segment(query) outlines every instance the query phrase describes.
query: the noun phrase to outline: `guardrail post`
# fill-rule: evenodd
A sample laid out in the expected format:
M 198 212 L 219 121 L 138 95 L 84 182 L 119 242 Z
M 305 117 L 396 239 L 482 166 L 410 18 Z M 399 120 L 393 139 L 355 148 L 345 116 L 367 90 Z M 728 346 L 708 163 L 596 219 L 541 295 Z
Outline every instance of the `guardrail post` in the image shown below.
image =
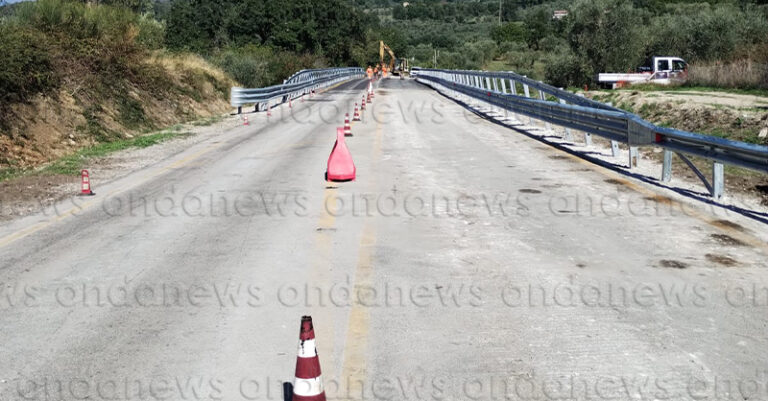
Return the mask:
M 530 98 L 530 91 L 528 85 L 524 84 L 523 85 L 524 93 L 526 98 Z M 529 117 L 529 125 L 534 125 L 533 118 L 531 117 Z
M 238 116 L 240 114 L 242 114 L 242 106 L 238 106 L 237 108 L 237 112 Z
M 618 141 L 612 140 L 610 142 L 612 154 L 612 157 L 618 157 L 620 152 Z M 605 103 L 609 106 L 613 106 L 612 102 Z
M 539 96 L 540 100 L 545 101 L 546 101 L 546 96 L 544 92 L 540 90 L 539 91 Z M 548 122 L 545 122 L 545 126 L 547 131 L 550 132 L 552 131 L 551 126 L 552 125 Z M 541 84 L 541 81 L 540 82 Z
M 517 95 L 517 90 L 516 83 L 513 79 L 509 79 L 510 89 L 510 93 L 515 96 Z M 517 121 L 519 121 L 519 119 L 517 114 L 513 112 L 512 117 Z
M 501 86 L 502 92 L 502 94 L 506 94 L 507 93 L 505 80 L 502 78 L 500 78 L 499 81 Z M 504 107 L 504 116 L 505 120 L 509 116 L 508 111 L 506 107 Z
M 587 146 L 592 146 L 593 142 L 592 141 L 592 137 L 590 133 L 584 132 L 584 138 L 586 147 Z M 581 93 L 576 96 L 583 97 L 584 99 L 585 95 Z
M 571 142 L 573 141 L 573 136 L 570 128 L 566 127 L 565 130 L 564 139 Z M 563 99 L 559 99 L 559 103 L 564 105 L 568 103 Z
M 714 199 L 719 200 L 723 196 L 724 190 L 724 167 L 722 163 L 717 162 L 713 162 L 713 171 L 712 169 L 713 178 L 711 195 Z
M 670 182 L 671 178 L 672 170 L 671 171 L 673 152 L 665 149 L 663 153 L 663 161 L 661 181 L 664 182 Z
M 639 156 L 638 147 L 629 145 L 629 168 L 637 167 L 638 165 Z

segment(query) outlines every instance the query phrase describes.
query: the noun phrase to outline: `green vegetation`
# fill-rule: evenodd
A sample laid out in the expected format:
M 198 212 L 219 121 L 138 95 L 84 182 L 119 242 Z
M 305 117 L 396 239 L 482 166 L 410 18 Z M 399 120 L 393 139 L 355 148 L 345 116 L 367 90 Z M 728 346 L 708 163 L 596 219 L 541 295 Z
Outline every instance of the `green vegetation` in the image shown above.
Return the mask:
M 646 63 L 653 55 L 678 55 L 692 63 L 691 73 L 693 85 L 741 88 L 768 88 L 768 7 L 765 0 L 717 1 L 608 0 L 546 1 L 502 1 L 501 25 L 499 22 L 499 2 L 488 0 L 440 2 L 433 0 L 415 0 L 407 3 L 381 0 L 367 0 L 359 3 L 386 23 L 395 26 L 404 38 L 403 45 L 390 45 L 396 53 L 413 59 L 412 64 L 430 67 L 511 70 L 564 87 L 592 84 L 597 73 L 628 71 Z M 561 19 L 552 18 L 555 10 L 568 10 L 568 15 Z
M 87 161 L 94 158 L 103 157 L 118 151 L 131 148 L 145 148 L 176 137 L 182 136 L 188 134 L 175 132 L 161 132 L 128 139 L 123 139 L 99 144 L 81 149 L 75 153 L 61 158 L 43 168 L 40 172 L 44 174 L 78 175 L 85 166 Z
M 87 166 L 89 161 L 95 158 L 104 157 L 112 153 L 122 150 L 133 148 L 146 148 L 172 139 L 191 135 L 187 132 L 178 132 L 178 130 L 169 130 L 161 132 L 150 134 L 128 139 L 122 139 L 98 144 L 83 148 L 74 153 L 55 160 L 41 169 L 36 170 L 28 168 L 9 167 L 0 170 L 0 182 L 31 174 L 54 175 L 67 175 L 74 176 L 79 175 L 81 170 Z
M 112 153 L 131 148 L 145 148 L 175 138 L 187 135 L 189 133 L 171 132 L 162 132 L 129 139 L 122 139 L 95 145 L 81 149 L 74 153 L 56 160 L 36 173 L 47 174 L 74 175 L 78 175 L 90 159 L 107 156 Z

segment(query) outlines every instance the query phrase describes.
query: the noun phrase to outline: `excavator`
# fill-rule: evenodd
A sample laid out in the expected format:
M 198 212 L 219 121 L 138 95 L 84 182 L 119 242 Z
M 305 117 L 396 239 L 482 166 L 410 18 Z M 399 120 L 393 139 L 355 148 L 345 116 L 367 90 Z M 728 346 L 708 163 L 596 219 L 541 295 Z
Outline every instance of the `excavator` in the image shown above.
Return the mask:
M 383 41 L 380 41 L 380 67 L 385 77 L 388 71 L 395 75 L 403 75 L 408 72 L 407 63 L 407 59 L 402 59 L 398 60 L 393 52 L 390 47 L 386 45 Z M 390 58 L 389 63 L 385 65 L 385 51 L 389 54 Z

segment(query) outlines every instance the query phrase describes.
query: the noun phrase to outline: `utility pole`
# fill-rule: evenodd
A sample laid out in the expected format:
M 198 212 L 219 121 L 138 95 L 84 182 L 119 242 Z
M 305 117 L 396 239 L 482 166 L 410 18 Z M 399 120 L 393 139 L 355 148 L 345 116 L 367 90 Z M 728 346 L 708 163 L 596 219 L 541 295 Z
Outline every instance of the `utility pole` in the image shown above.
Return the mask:
M 502 0 L 499 0 L 499 12 L 498 23 L 500 27 L 502 23 Z

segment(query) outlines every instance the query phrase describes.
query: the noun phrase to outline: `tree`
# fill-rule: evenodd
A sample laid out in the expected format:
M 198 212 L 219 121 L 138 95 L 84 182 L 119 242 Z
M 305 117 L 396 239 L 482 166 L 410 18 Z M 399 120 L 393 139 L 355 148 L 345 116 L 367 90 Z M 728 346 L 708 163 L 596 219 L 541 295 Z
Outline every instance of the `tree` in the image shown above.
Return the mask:
M 493 28 L 491 32 L 491 38 L 496 41 L 497 45 L 503 42 L 524 42 L 526 38 L 526 31 L 522 24 L 516 22 L 512 22 L 499 26 Z

